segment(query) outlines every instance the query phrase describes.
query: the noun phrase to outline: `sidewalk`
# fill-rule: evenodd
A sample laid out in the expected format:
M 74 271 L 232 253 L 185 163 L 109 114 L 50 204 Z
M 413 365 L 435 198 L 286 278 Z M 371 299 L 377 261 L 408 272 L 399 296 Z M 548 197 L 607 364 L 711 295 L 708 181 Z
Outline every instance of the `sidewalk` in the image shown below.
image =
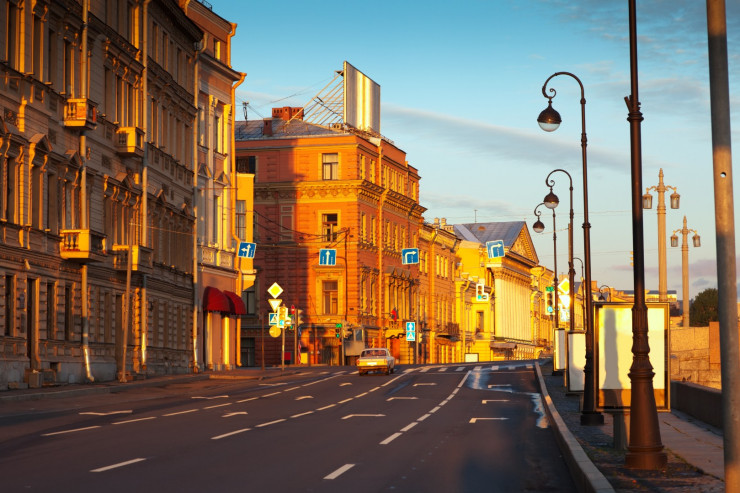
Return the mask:
M 674 492 L 724 492 L 723 440 L 721 431 L 677 411 L 659 413 L 660 434 L 668 459 L 666 469 L 659 471 L 645 471 L 629 469 L 624 466 L 625 451 L 614 449 L 613 425 L 612 414 L 604 413 L 605 424 L 600 426 L 581 426 L 580 421 L 580 395 L 566 395 L 562 376 L 552 376 L 552 362 L 537 366 L 538 376 L 543 393 L 543 403 L 575 481 L 581 492 L 616 492 L 649 491 Z

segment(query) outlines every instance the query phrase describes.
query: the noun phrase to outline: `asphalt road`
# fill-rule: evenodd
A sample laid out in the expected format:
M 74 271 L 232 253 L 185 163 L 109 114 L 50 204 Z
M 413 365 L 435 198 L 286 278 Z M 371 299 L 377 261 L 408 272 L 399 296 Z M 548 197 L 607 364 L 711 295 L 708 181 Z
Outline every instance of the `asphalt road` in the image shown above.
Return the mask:
M 525 362 L 399 367 L 396 374 L 359 376 L 348 368 L 312 368 L 298 374 L 265 381 L 203 381 L 67 399 L 6 403 L 0 410 L 0 485 L 3 492 L 29 491 L 82 492 L 180 491 L 339 492 L 484 492 L 575 491 L 543 411 L 532 365 Z

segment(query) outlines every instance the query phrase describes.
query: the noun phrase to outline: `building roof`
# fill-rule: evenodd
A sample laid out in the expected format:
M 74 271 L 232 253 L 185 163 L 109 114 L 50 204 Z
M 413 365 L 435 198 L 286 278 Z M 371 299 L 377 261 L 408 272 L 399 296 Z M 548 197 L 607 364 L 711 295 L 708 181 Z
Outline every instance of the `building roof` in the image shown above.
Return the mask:
M 454 230 L 457 235 L 465 240 L 484 244 L 489 241 L 503 240 L 505 247 L 511 248 L 519 236 L 522 230 L 527 224 L 523 221 L 511 221 L 509 222 L 498 222 L 476 223 L 461 224 L 453 225 Z
M 332 128 L 307 122 L 299 119 L 294 119 L 289 123 L 280 118 L 271 118 L 272 126 L 272 130 L 271 135 L 264 135 L 263 131 L 264 125 L 264 120 L 235 121 L 235 140 L 238 141 L 264 139 L 293 138 L 305 136 L 347 135 L 351 134 L 340 126 L 337 128 Z

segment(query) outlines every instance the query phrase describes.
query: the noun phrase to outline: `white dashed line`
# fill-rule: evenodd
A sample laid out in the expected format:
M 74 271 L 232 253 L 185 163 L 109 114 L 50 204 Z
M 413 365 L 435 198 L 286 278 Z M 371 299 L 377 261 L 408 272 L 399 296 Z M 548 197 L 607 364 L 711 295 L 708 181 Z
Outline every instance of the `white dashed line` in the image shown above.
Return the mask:
M 339 468 L 330 474 L 324 477 L 324 479 L 331 480 L 335 479 L 345 472 L 352 468 L 356 464 L 345 464 L 345 465 Z
M 117 468 L 122 467 L 147 460 L 143 458 L 137 458 L 131 460 L 111 465 L 89 471 L 95 473 L 102 472 Z
M 175 412 L 167 414 L 162 415 L 166 417 L 172 416 L 196 412 L 199 410 L 197 409 L 192 409 L 183 411 L 177 412 Z
M 100 426 L 92 426 L 88 427 L 80 428 L 68 430 L 43 434 L 40 436 L 50 436 L 57 435 L 82 431 L 98 428 L 100 428 Z
M 406 432 L 411 429 L 418 424 L 418 421 L 416 421 L 411 423 L 405 427 L 401 429 L 402 432 Z
M 244 432 L 251 430 L 249 429 L 251 428 L 246 428 L 224 434 L 212 437 L 211 439 L 214 440 L 218 440 L 224 438 Z
M 225 403 L 223 404 L 206 407 L 203 409 L 210 409 L 217 408 L 221 407 L 228 406 L 232 405 L 232 403 Z
M 330 405 L 322 407 L 317 409 L 319 411 L 325 410 L 333 407 L 337 405 L 335 404 L 330 404 Z
M 156 417 L 146 417 L 144 418 L 134 419 L 132 420 L 122 421 L 111 423 L 114 425 L 124 424 L 136 422 L 149 420 L 156 419 Z
M 255 426 L 258 427 L 264 427 L 268 426 L 282 422 L 286 421 L 286 419 L 280 419 L 274 421 L 263 423 Z
M 390 443 L 395 439 L 402 435 L 403 434 L 399 432 L 390 436 L 384 440 L 380 442 L 380 445 L 386 445 Z

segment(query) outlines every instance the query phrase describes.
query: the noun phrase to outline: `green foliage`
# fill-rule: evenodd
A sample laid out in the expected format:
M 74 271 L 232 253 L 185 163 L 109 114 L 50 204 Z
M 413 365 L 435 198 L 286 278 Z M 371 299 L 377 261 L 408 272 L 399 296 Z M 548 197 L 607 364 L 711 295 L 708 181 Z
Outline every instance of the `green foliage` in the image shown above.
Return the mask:
M 693 300 L 690 307 L 689 322 L 692 327 L 699 327 L 708 326 L 710 321 L 718 321 L 718 290 L 715 288 L 708 288 L 698 294 Z

